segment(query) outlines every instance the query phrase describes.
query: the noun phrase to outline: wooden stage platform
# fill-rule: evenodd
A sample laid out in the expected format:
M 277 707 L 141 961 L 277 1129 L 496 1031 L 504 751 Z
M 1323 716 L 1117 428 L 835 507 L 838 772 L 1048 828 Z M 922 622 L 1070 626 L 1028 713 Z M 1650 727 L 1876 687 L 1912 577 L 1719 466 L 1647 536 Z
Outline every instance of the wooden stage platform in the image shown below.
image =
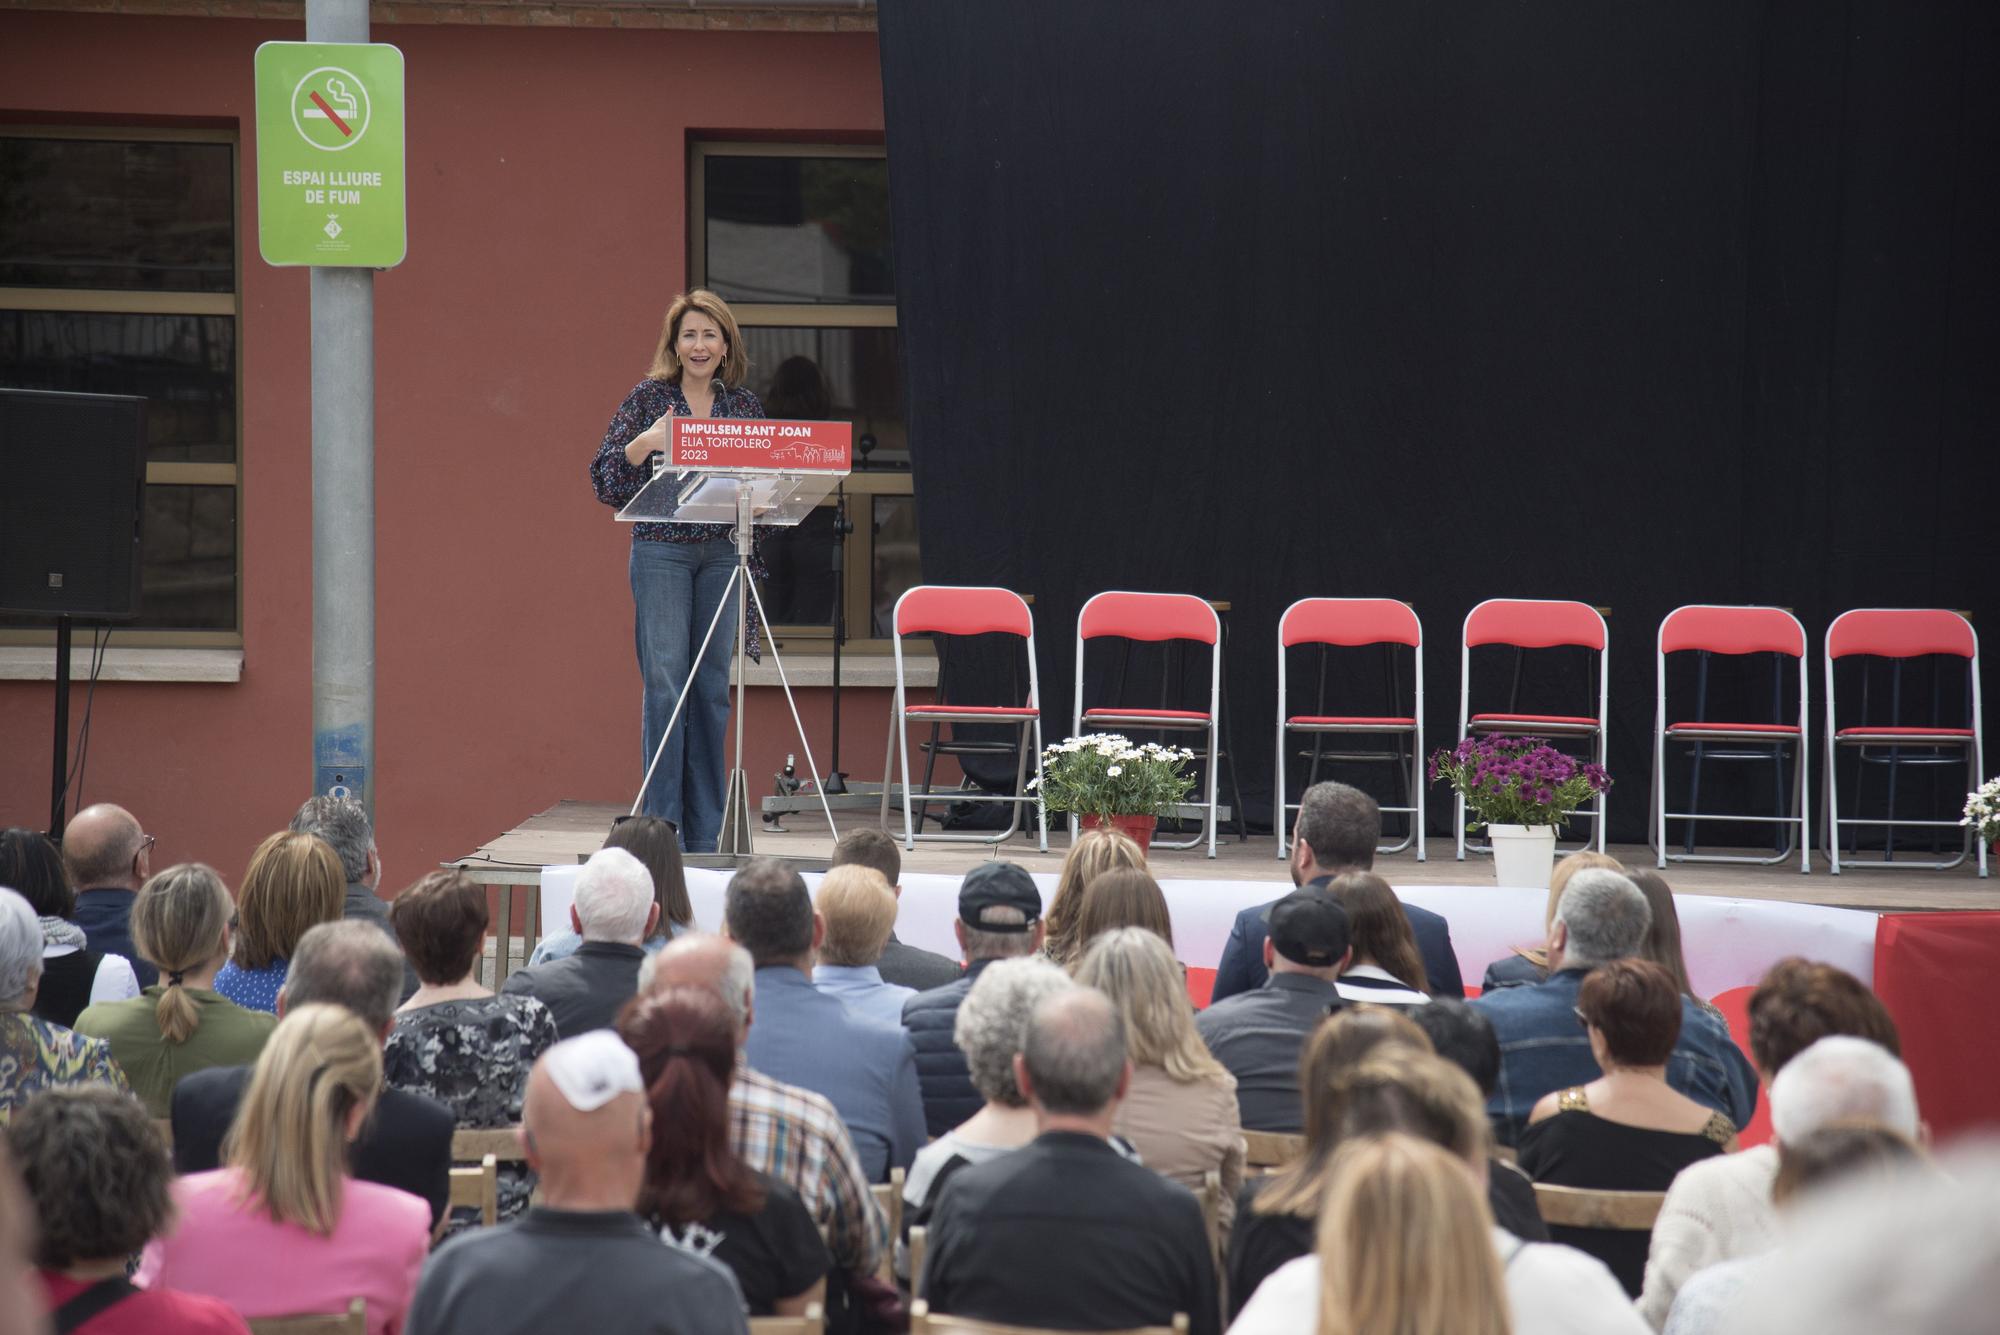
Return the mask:
M 1839 876 L 1830 875 L 1824 856 L 1815 852 L 1811 874 L 1800 874 L 1796 862 L 1774 867 L 1671 862 L 1663 874 L 1676 892 L 1896 912 L 2000 909 L 2000 878 L 1980 880 L 1972 860 L 1949 872 L 1864 868 L 1848 862 Z M 622 805 L 566 800 L 528 818 L 452 864 L 486 883 L 505 886 L 538 884 L 540 866 L 579 862 L 599 847 Z M 1230 834 L 1218 841 L 1218 857 L 1211 862 L 1201 851 L 1155 851 L 1150 862 L 1156 877 L 1284 882 L 1288 877 L 1272 836 L 1254 836 L 1242 843 Z M 1067 845 L 1067 832 L 1052 825 L 1049 853 L 1038 853 L 1032 840 L 1017 836 L 1002 847 L 923 841 L 903 858 L 906 871 L 958 874 L 989 857 L 1003 857 L 1034 871 L 1058 871 Z M 1428 860 L 1420 863 L 1412 852 L 1380 857 L 1375 868 L 1391 882 L 1408 885 L 1491 884 L 1490 860 L 1472 855 L 1458 863 L 1449 837 L 1430 841 Z M 824 862 L 832 847 L 822 814 L 787 814 L 781 834 L 760 825 L 753 839 L 757 853 Z M 1621 859 L 1651 866 L 1652 852 L 1640 845 L 1613 845 L 1610 852 Z M 835 813 L 842 830 L 876 824 L 872 813 Z M 726 860 L 692 859 L 690 865 L 727 865 Z

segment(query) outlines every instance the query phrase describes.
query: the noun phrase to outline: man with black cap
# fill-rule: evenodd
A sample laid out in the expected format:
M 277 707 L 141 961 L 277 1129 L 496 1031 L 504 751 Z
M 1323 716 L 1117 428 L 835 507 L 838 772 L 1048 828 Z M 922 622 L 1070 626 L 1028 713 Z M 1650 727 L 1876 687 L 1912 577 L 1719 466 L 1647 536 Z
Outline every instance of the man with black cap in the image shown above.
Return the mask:
M 927 1131 L 932 1138 L 943 1134 L 980 1111 L 984 1101 L 971 1082 L 967 1061 L 952 1039 L 957 1011 L 984 967 L 996 960 L 1031 955 L 1041 948 L 1044 938 L 1042 898 L 1031 876 L 1017 864 L 992 860 L 976 867 L 961 881 L 958 921 L 953 925 L 968 969 L 958 980 L 912 997 L 904 1005 L 902 1019 L 914 1042 Z
M 1342 1002 L 1335 983 L 1350 958 L 1350 927 L 1345 910 L 1324 886 L 1308 885 L 1278 900 L 1270 909 L 1263 957 L 1269 976 L 1261 987 L 1217 1002 L 1197 1018 L 1197 1027 L 1209 1050 L 1236 1077 L 1241 1125 L 1246 1130 L 1299 1134 L 1303 1128 L 1303 1106 L 1297 1075 L 1301 1052 L 1308 1037 Z

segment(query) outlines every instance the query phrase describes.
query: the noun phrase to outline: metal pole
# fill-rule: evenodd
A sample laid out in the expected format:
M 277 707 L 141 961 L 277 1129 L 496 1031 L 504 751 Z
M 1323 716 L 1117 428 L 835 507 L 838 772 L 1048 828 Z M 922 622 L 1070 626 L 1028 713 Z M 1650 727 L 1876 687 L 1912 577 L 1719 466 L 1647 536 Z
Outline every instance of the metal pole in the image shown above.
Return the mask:
M 360 799 L 374 815 L 374 457 L 373 271 L 365 269 L 315 267 L 310 270 L 313 587 L 313 776 L 315 793 L 343 791 Z M 369 40 L 368 0 L 306 0 L 306 36 L 308 41 L 364 43 Z

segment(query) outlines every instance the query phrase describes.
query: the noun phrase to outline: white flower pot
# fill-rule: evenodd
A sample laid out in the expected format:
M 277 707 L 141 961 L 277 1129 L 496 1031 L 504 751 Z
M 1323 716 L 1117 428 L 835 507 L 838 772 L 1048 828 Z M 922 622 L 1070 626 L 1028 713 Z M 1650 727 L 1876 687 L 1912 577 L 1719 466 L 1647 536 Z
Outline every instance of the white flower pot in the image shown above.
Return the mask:
M 1556 832 L 1554 825 L 1527 826 L 1510 824 L 1490 824 L 1486 829 L 1492 848 L 1496 881 L 1500 886 L 1548 889 L 1555 860 Z

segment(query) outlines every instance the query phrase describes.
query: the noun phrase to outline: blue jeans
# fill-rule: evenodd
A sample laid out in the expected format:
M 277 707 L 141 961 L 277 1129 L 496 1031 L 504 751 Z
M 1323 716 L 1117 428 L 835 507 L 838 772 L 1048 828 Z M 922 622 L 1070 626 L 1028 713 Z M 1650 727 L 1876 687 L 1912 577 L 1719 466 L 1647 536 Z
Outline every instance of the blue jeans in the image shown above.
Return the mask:
M 727 539 L 697 543 L 633 541 L 629 573 L 635 604 L 635 642 L 643 683 L 642 724 L 642 776 L 660 743 L 683 687 L 687 685 L 696 652 L 735 569 L 734 543 Z M 729 705 L 729 668 L 737 632 L 734 594 L 695 674 L 687 702 L 648 784 L 641 811 L 676 823 L 685 852 L 715 852 L 720 831 L 727 778 L 725 743 Z

